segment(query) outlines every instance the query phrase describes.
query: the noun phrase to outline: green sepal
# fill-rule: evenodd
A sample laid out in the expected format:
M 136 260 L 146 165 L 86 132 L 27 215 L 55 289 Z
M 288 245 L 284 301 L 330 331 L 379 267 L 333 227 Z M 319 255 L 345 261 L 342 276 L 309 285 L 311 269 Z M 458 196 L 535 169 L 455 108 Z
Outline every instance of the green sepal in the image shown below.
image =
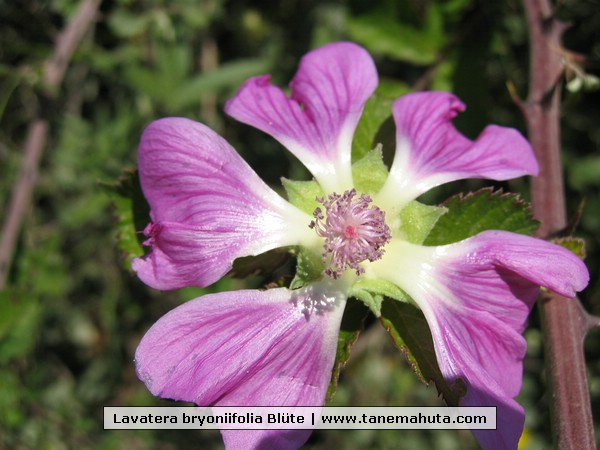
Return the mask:
M 349 295 L 357 298 L 365 303 L 377 318 L 381 316 L 381 307 L 384 297 L 387 297 L 402 302 L 408 302 L 412 301 L 408 295 L 401 289 L 389 281 L 377 279 L 367 279 L 361 276 L 352 286 L 351 290 Z
M 404 207 L 400 213 L 400 218 L 401 222 L 400 229 L 403 238 L 409 242 L 416 244 L 422 244 L 431 232 L 440 218 L 448 212 L 448 208 L 441 206 L 432 206 L 423 204 L 415 200 L 413 200 Z
M 558 245 L 563 247 L 577 255 L 580 259 L 584 260 L 586 257 L 586 253 L 585 242 L 582 238 L 572 237 L 563 237 L 561 238 L 551 239 L 551 242 Z
M 382 145 L 377 145 L 374 149 L 366 153 L 364 157 L 355 162 L 352 166 L 352 173 L 354 185 L 358 191 L 363 193 L 372 194 L 379 192 L 383 186 L 388 176 L 388 172 L 387 168 L 383 162 Z
M 346 304 L 339 332 L 335 361 L 329 386 L 327 393 L 327 401 L 331 400 L 336 391 L 341 369 L 345 366 L 349 358 L 351 348 L 357 340 L 360 333 L 364 327 L 364 322 L 368 314 L 368 310 L 363 303 L 350 298 Z
M 324 265 L 322 261 L 322 257 L 310 249 L 302 247 L 299 247 L 297 251 L 297 262 L 296 273 L 290 285 L 289 289 L 298 289 L 305 286 L 310 283 L 321 278 L 324 270 Z
M 530 235 L 536 230 L 540 223 L 532 217 L 529 203 L 520 198 L 519 194 L 503 193 L 502 190 L 495 191 L 491 188 L 484 188 L 475 192 L 464 195 L 460 194 L 449 198 L 441 205 L 448 209 L 447 213 L 440 218 L 423 243 L 429 246 L 450 244 L 470 237 L 480 232 L 491 229 L 509 231 L 521 234 Z
M 16 288 L 9 286 L 0 292 L 0 362 L 4 363 L 26 354 L 32 350 L 36 343 L 37 333 L 42 321 L 42 308 L 36 297 L 28 295 Z
M 410 365 L 422 382 L 428 384 L 433 380 L 438 391 L 443 397 L 448 405 L 457 406 L 460 397 L 466 393 L 466 386 L 463 380 L 459 379 L 450 385 L 444 378 L 438 365 L 432 337 L 428 324 L 421 310 L 412 304 L 389 300 L 383 302 L 380 320 L 392 338 L 395 344 L 406 356 Z
M 312 216 L 315 209 L 319 205 L 315 198 L 322 198 L 324 194 L 320 184 L 313 180 L 309 181 L 298 181 L 282 178 L 281 180 L 284 188 L 285 188 L 289 202 L 301 210 Z
M 124 267 L 129 270 L 133 259 L 144 255 L 144 250 L 142 244 L 145 238 L 142 232 L 150 220 L 150 208 L 143 194 L 139 179 L 138 171 L 125 171 L 117 183 L 100 183 L 111 198 L 114 208 L 114 212 L 117 223 L 117 236 L 118 244 L 123 256 Z

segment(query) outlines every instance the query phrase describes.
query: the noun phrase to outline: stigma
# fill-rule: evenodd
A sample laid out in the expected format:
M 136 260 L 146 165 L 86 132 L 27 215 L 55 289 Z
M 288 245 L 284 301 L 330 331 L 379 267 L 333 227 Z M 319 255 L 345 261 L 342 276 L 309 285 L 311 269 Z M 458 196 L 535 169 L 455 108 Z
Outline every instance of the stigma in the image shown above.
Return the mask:
M 381 258 L 385 251 L 383 246 L 391 240 L 391 230 L 385 222 L 385 212 L 374 206 L 368 206 L 372 201 L 371 197 L 365 194 L 358 196 L 356 190 L 352 189 L 341 194 L 333 193 L 326 198 L 319 198 L 315 199 L 324 206 L 317 207 L 313 213 L 314 219 L 309 226 L 314 229 L 318 235 L 324 238 L 322 258 L 326 268 L 324 273 L 335 279 L 339 278 L 346 269 L 353 269 L 359 276 L 365 271 L 361 263 L 368 260 L 372 262 Z

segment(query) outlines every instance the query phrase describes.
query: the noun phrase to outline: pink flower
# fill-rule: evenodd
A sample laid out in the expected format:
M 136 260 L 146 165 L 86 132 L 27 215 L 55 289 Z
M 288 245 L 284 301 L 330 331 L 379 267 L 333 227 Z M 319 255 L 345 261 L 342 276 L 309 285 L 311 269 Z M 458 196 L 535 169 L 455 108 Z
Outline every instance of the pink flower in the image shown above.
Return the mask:
M 345 302 L 358 280 L 383 280 L 404 290 L 422 310 L 432 331 L 438 363 L 446 380 L 464 379 L 468 391 L 459 403 L 464 406 L 497 406 L 498 430 L 474 432 L 485 449 L 515 449 L 523 428 L 524 410 L 514 399 L 520 390 L 525 343 L 521 333 L 541 285 L 571 298 L 588 284 L 588 271 L 579 259 L 565 249 L 538 239 L 501 231 L 487 231 L 448 246 L 426 247 L 408 239 L 399 212 L 419 195 L 437 185 L 462 178 L 487 178 L 498 180 L 537 174 L 538 168 L 529 144 L 516 130 L 489 125 L 474 142 L 457 133 L 450 120 L 465 107 L 454 95 L 437 91 L 406 95 L 394 103 L 393 114 L 397 129 L 396 155 L 385 182 L 370 193 L 356 181 L 352 171 L 351 142 L 363 108 L 378 83 L 375 65 L 365 50 L 351 43 L 335 43 L 310 52 L 302 60 L 291 85 L 291 98 L 262 75 L 248 80 L 226 106 L 226 113 L 273 136 L 300 160 L 314 176 L 319 199 L 308 198 L 294 206 L 270 189 L 222 138 L 203 125 L 183 118 L 166 118 L 150 124 L 143 134 L 139 150 L 139 165 L 142 187 L 151 207 L 152 224 L 145 230 L 152 252 L 132 263 L 139 277 L 152 288 L 163 289 L 210 285 L 229 271 L 235 258 L 262 253 L 278 247 L 296 246 L 322 264 L 322 272 L 298 289 L 249 290 L 208 295 L 184 304 L 160 319 L 145 335 L 136 352 L 137 373 L 154 395 L 206 405 L 322 406 L 331 375 Z M 227 449 L 298 448 L 308 439 L 311 431 L 222 431 Z

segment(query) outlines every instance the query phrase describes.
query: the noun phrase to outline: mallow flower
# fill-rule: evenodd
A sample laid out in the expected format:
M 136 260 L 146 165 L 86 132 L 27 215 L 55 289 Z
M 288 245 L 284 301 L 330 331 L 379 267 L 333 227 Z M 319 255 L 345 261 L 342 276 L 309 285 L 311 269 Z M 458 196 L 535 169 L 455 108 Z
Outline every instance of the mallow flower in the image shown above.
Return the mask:
M 139 148 L 139 172 L 143 191 L 151 207 L 151 222 L 145 230 L 150 253 L 133 261 L 133 268 L 147 285 L 161 290 L 210 285 L 229 272 L 235 259 L 283 247 L 296 250 L 305 277 L 290 287 L 209 294 L 188 302 L 162 317 L 143 337 L 135 356 L 137 374 L 154 395 L 209 406 L 322 406 L 334 366 L 340 324 L 347 298 L 386 285 L 404 293 L 421 309 L 430 327 L 439 366 L 448 383 L 461 379 L 467 391 L 459 400 L 461 406 L 497 406 L 497 430 L 473 431 L 484 449 L 515 449 L 523 429 L 524 410 L 514 399 L 521 387 L 525 342 L 521 332 L 541 286 L 571 298 L 589 282 L 587 268 L 573 253 L 549 242 L 504 231 L 486 231 L 459 242 L 441 246 L 424 246 L 407 231 L 406 211 L 422 193 L 443 183 L 468 178 L 503 180 L 538 173 L 538 166 L 528 142 L 516 130 L 490 125 L 473 141 L 460 134 L 450 122 L 465 107 L 452 93 L 424 92 L 407 94 L 394 102 L 392 112 L 396 127 L 396 153 L 388 172 L 376 150 L 353 164 L 350 151 L 354 133 L 366 102 L 379 83 L 373 60 L 363 48 L 348 42 L 329 44 L 305 54 L 291 83 L 289 97 L 266 76 L 250 78 L 224 108 L 231 117 L 271 135 L 301 161 L 315 178 L 310 182 L 285 182 L 290 202 L 268 187 L 224 139 L 203 124 L 182 118 L 165 118 L 151 123 L 144 131 Z M 298 448 L 309 438 L 310 430 L 222 430 L 226 449 Z

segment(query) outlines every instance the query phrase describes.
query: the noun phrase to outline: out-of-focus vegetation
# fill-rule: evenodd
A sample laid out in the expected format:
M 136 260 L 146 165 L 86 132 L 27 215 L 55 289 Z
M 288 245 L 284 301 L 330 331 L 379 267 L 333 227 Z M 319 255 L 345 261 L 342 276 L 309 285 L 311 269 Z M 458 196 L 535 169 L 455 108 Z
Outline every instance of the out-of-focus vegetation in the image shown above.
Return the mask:
M 72 59 L 60 90 L 48 99 L 42 85 L 43 61 L 51 54 L 55 38 L 76 11 L 79 0 L 0 1 L 0 218 L 2 222 L 23 156 L 22 149 L 26 127 L 39 113 L 48 119 L 51 127 L 32 204 L 19 237 L 6 290 L 0 293 L 0 449 L 170 449 L 222 447 L 219 432 L 157 431 L 103 431 L 102 406 L 146 406 L 171 404 L 153 398 L 134 374 L 133 353 L 140 338 L 156 319 L 181 302 L 206 292 L 263 284 L 266 280 L 254 278 L 246 283 L 228 278 L 209 288 L 162 293 L 147 288 L 126 268 L 116 242 L 115 210 L 105 183 L 115 183 L 125 170 L 135 168 L 137 140 L 145 124 L 161 116 L 186 116 L 206 123 L 228 139 L 269 184 L 280 186 L 279 177 L 306 178 L 306 171 L 273 140 L 224 116 L 221 106 L 247 77 L 269 72 L 280 86 L 288 82 L 300 57 L 311 48 L 336 40 L 353 40 L 367 48 L 375 59 L 381 76 L 380 94 L 392 98 L 411 89 L 450 89 L 464 100 L 469 109 L 455 122 L 466 135 L 475 136 L 488 122 L 523 128 L 523 122 L 509 94 L 508 84 L 522 97 L 527 93 L 527 30 L 519 1 L 447 0 L 283 0 L 275 3 L 252 0 L 115 0 L 102 2 L 96 24 L 89 30 Z M 558 15 L 573 25 L 565 34 L 566 48 L 587 56 L 590 64 L 581 68 L 570 55 L 564 55 L 570 90 L 564 92 L 563 121 L 564 164 L 570 214 L 585 200 L 585 208 L 576 234 L 586 239 L 592 282 L 581 298 L 589 311 L 600 315 L 599 255 L 600 235 L 600 98 L 598 92 L 585 91 L 586 74 L 597 75 L 600 64 L 600 2 L 563 0 Z M 380 326 L 372 320 L 342 374 L 334 405 L 441 405 L 434 387 L 423 386 Z M 469 432 L 435 431 L 315 432 L 306 448 L 441 449 L 477 448 Z M 522 449 L 549 448 L 548 399 L 544 384 L 542 338 L 535 310 L 526 336 L 529 344 L 521 401 L 528 413 Z M 597 331 L 585 342 L 594 415 L 600 414 L 600 337 Z M 426 200 L 439 202 L 455 191 L 480 187 L 481 182 L 467 182 L 437 191 Z M 501 186 L 527 195 L 527 182 L 519 180 Z

